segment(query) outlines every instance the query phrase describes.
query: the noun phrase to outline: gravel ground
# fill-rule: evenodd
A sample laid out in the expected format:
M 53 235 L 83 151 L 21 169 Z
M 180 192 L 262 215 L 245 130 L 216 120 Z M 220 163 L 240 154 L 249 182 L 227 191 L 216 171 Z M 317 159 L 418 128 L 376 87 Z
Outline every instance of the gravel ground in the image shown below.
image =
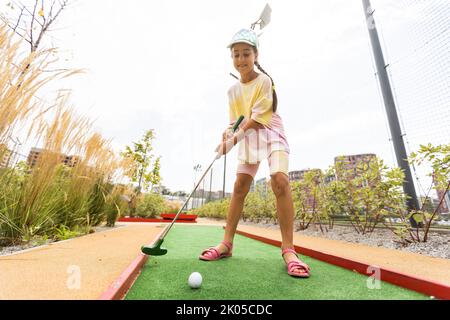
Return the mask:
M 15 253 L 17 253 L 21 251 L 41 246 L 44 246 L 49 244 L 55 242 L 54 240 L 45 240 L 47 241 L 42 240 L 38 241 L 34 240 L 36 241 L 31 241 L 28 243 L 19 245 L 4 247 L 0 247 L 0 256 L 3 256 Z M 99 232 L 111 230 L 115 228 L 121 227 L 123 225 L 117 225 L 113 227 L 107 227 L 103 225 L 104 226 L 100 226 L 94 227 L 95 233 Z
M 10 254 L 17 253 L 17 252 L 29 249 L 40 246 L 46 245 L 55 241 L 51 240 L 46 240 L 48 241 L 33 242 L 33 241 L 26 244 L 12 246 L 4 247 L 0 247 L 0 256 L 8 255 Z
M 300 231 L 296 231 L 297 234 L 308 236 L 320 237 L 335 240 L 345 241 L 354 243 L 358 243 L 375 247 L 381 247 L 411 252 L 439 258 L 450 259 L 450 233 L 441 233 L 433 232 L 429 233 L 429 237 L 427 243 L 414 243 L 404 246 L 396 241 L 400 240 L 390 231 L 385 229 L 375 229 L 373 233 L 364 235 L 357 234 L 353 227 L 337 226 L 327 232 L 322 233 L 318 226 L 311 226 L 306 230 Z M 267 227 L 275 229 L 279 229 L 279 225 L 260 223 L 247 222 L 240 221 L 239 224 Z

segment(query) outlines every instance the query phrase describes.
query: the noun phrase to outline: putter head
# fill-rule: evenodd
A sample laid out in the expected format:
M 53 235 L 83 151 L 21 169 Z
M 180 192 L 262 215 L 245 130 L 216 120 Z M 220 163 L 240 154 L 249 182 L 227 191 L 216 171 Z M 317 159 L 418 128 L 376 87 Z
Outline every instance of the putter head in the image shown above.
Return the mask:
M 163 239 L 159 239 L 152 245 L 145 245 L 141 247 L 141 252 L 147 255 L 154 256 L 161 256 L 167 254 L 167 252 L 168 250 L 164 248 L 161 248 L 161 244 L 163 243 Z

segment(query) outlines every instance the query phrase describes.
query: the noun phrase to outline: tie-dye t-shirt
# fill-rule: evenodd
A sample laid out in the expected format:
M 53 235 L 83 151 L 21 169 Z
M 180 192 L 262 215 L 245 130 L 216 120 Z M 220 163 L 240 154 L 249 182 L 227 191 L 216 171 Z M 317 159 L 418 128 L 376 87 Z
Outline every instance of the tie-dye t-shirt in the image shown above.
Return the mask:
M 246 83 L 238 82 L 231 87 L 228 91 L 229 104 L 230 124 L 232 124 L 238 119 L 240 115 L 244 115 L 245 119 L 240 126 L 242 127 L 247 119 L 251 119 L 263 125 L 264 129 L 252 130 L 248 130 L 244 139 L 239 143 L 238 158 L 241 163 L 256 163 L 267 158 L 274 151 L 283 151 L 290 152 L 288 143 L 284 131 L 282 120 L 278 113 L 273 111 L 272 103 L 273 99 L 272 83 L 270 78 L 264 74 L 259 74 L 256 78 L 251 81 Z

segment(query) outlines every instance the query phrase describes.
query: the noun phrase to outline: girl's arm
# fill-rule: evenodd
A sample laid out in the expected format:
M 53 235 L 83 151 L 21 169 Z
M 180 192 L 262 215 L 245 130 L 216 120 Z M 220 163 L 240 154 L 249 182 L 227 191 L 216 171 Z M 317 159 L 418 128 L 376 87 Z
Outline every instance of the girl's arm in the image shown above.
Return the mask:
M 264 125 L 252 119 L 251 119 L 248 121 L 244 122 L 244 123 L 241 128 L 243 131 L 244 132 L 245 132 L 250 129 L 254 129 L 255 130 L 264 128 Z M 233 135 L 231 128 L 233 127 L 234 123 L 234 122 L 229 125 L 229 126 L 223 133 L 223 139 L 221 140 L 226 141 L 229 137 L 230 139 Z
M 250 129 L 255 129 L 253 130 L 260 129 L 264 128 L 264 126 L 260 123 L 252 119 L 249 119 L 243 126 L 242 128 L 244 131 L 245 132 Z
M 220 151 L 221 155 L 228 153 L 238 142 L 244 138 L 246 131 L 251 129 L 255 130 L 260 128 L 264 128 L 264 126 L 258 122 L 252 119 L 250 119 L 244 123 L 240 129 L 233 134 L 230 129 L 231 127 L 226 130 L 223 135 L 223 140 L 221 144 L 214 150 L 219 153 Z M 231 132 L 229 137 L 227 132 Z
M 264 128 L 264 125 L 263 125 L 256 121 L 252 119 L 247 120 L 245 123 L 233 136 L 233 145 L 236 145 L 243 137 L 247 131 L 248 130 L 252 129 L 255 130 Z

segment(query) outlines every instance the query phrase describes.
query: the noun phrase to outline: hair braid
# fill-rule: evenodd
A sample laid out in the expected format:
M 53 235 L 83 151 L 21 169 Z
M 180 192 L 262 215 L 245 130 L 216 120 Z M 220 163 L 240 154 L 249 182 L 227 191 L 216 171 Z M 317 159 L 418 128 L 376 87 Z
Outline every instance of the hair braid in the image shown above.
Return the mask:
M 273 112 L 276 112 L 277 108 L 278 101 L 277 96 L 275 89 L 275 85 L 273 80 L 269 74 L 261 67 L 258 61 L 255 61 L 255 66 L 262 72 L 270 78 L 272 83 L 273 97 Z

